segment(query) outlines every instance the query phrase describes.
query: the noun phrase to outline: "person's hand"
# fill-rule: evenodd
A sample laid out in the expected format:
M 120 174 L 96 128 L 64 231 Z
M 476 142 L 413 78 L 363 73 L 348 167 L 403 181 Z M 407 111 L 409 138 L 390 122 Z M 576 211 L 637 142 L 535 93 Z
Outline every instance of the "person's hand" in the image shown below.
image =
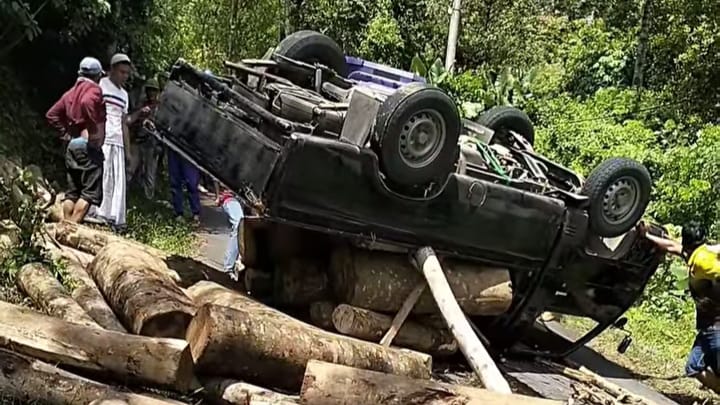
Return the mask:
M 61 141 L 63 141 L 67 142 L 71 140 L 70 134 L 66 132 L 60 137 Z
M 152 111 L 151 107 L 147 106 L 144 106 L 140 111 L 141 115 L 144 116 L 148 116 L 151 112 Z
M 648 232 L 648 228 L 647 224 L 644 223 L 644 221 L 642 221 L 638 224 L 637 228 L 639 235 L 644 237 L 646 236 Z

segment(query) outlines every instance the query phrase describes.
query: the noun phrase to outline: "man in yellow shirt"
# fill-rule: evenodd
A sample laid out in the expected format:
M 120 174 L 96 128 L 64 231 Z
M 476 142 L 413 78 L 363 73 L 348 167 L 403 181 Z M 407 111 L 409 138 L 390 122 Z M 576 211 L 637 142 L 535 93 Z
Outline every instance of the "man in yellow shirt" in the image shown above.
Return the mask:
M 711 245 L 707 243 L 706 233 L 703 227 L 696 223 L 690 223 L 682 227 L 682 242 L 664 238 L 644 232 L 645 236 L 659 247 L 668 253 L 683 257 L 689 265 L 689 287 L 696 306 L 696 326 L 698 333 L 692 347 L 686 366 L 686 372 L 687 376 L 696 378 L 707 387 L 720 394 L 720 245 Z

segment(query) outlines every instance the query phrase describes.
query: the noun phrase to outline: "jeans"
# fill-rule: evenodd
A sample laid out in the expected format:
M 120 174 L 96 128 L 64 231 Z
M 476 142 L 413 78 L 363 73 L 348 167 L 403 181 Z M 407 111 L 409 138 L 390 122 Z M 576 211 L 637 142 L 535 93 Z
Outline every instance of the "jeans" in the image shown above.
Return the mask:
M 720 376 L 718 369 L 720 356 L 720 325 L 713 325 L 701 330 L 699 330 L 690 352 L 686 366 L 686 375 L 691 377 L 704 371 L 709 367 L 716 375 Z
M 239 257 L 239 243 L 238 232 L 241 223 L 244 217 L 242 207 L 238 200 L 234 198 L 230 198 L 223 203 L 223 209 L 227 216 L 231 226 L 231 230 L 226 250 L 224 262 L 224 270 L 227 272 L 232 272 L 234 268 L 235 264 Z
M 183 215 L 183 185 L 188 189 L 190 209 L 193 216 L 200 214 L 200 196 L 198 186 L 199 185 L 200 173 L 199 169 L 194 166 L 172 150 L 168 150 L 168 169 L 169 173 L 172 198 L 172 203 L 175 215 L 179 216 Z

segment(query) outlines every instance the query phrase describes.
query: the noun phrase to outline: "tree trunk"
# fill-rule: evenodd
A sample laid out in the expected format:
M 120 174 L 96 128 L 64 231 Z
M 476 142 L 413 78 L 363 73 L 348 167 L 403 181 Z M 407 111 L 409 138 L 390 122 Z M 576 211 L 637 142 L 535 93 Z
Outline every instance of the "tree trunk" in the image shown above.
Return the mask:
M 214 268 L 193 258 L 183 257 L 168 253 L 134 241 L 103 231 L 97 230 L 78 224 L 63 221 L 56 224 L 49 224 L 46 228 L 61 244 L 96 256 L 101 249 L 111 242 L 121 242 L 129 244 L 141 250 L 162 260 L 166 263 L 170 275 L 175 282 L 184 287 L 190 286 L 198 281 L 209 279 L 219 274 Z
M 51 244 L 47 244 L 46 247 L 55 260 L 63 260 L 66 266 L 65 268 L 74 283 L 74 288 L 72 292 L 72 297 L 87 313 L 95 322 L 106 329 L 121 332 L 128 332 L 115 315 L 90 275 L 85 270 L 85 266 L 78 260 L 78 256 L 74 253 L 59 249 Z
M 649 34 L 653 11 L 652 6 L 652 0 L 645 0 L 642 7 L 640 27 L 638 35 L 638 43 L 636 52 L 635 61 L 632 84 L 639 92 L 643 87 L 644 83 L 644 72 L 649 42 Z
M 406 255 L 375 251 L 371 252 L 358 249 L 338 249 L 333 253 L 330 276 L 332 286 L 339 301 L 353 306 L 381 312 L 397 312 L 408 295 L 423 278 L 410 264 Z M 462 309 L 470 316 L 483 315 L 487 316 L 500 315 L 507 311 L 512 303 L 512 291 L 509 272 L 503 269 L 484 268 L 473 264 L 448 260 L 443 263 L 451 288 Z M 437 313 L 437 307 L 430 292 L 426 290 L 422 295 L 413 309 L 412 314 L 428 314 Z
M 309 312 L 311 321 L 314 325 L 326 330 L 333 332 L 337 331 L 333 324 L 332 316 L 336 305 L 329 301 L 319 301 L 310 305 Z
M 252 383 L 289 389 L 299 389 L 304 368 L 309 359 L 318 359 L 421 378 L 430 378 L 431 357 L 424 354 L 405 350 L 386 348 L 379 345 L 330 333 L 304 323 L 278 311 L 260 304 L 245 296 L 228 291 L 224 294 L 234 294 L 232 308 L 205 304 L 198 312 L 189 327 L 187 337 L 199 372 L 241 379 Z
M 17 285 L 35 304 L 52 316 L 71 322 L 94 328 L 101 328 L 83 309 L 70 295 L 60 282 L 53 276 L 45 266 L 39 263 L 31 263 L 22 267 L 17 274 Z
M 480 378 L 486 388 L 499 393 L 511 393 L 510 386 L 501 373 L 490 355 L 482 344 L 456 300 L 440 264 L 433 250 L 428 247 L 424 247 L 413 253 L 413 259 L 424 276 L 443 317 L 466 359 L 473 370 Z
M 93 372 L 106 373 L 124 380 L 135 381 L 171 388 L 183 392 L 189 391 L 193 378 L 193 365 L 190 351 L 186 342 L 181 340 L 144 337 L 126 334 L 70 323 L 17 306 L 0 302 L 0 346 L 54 364 L 59 364 Z
M 327 274 L 320 270 L 319 264 L 313 261 L 300 259 L 293 259 L 283 264 L 279 265 L 275 273 L 274 301 L 277 305 L 296 306 L 306 307 L 313 302 L 326 297 L 327 279 Z
M 389 405 L 418 405 L 422 404 L 451 405 L 461 404 L 466 405 L 561 405 L 561 402 L 511 394 L 501 394 L 481 389 L 456 385 L 445 384 L 427 380 L 414 380 L 410 378 L 316 361 L 310 361 L 307 367 L 300 396 L 301 404 L 328 405 L 380 404 Z
M 0 349 L 0 363 L 2 370 L 0 374 L 0 391 L 4 397 L 8 396 L 26 403 L 40 403 L 52 405 L 95 404 L 108 404 L 112 402 L 130 405 L 161 405 L 176 404 L 176 402 L 160 400 L 145 396 L 129 393 L 120 392 L 109 386 L 95 382 L 57 368 L 49 364 L 8 351 Z
M 138 249 L 133 245 L 125 243 L 111 243 L 101 250 L 88 268 L 88 272 L 93 278 L 114 311 L 120 317 L 127 328 L 133 333 L 147 336 L 184 338 L 186 329 L 196 309 L 192 302 L 168 275 L 168 268 L 162 260 L 145 251 Z
M 376 342 L 380 340 L 391 325 L 393 318 L 387 315 L 347 305 L 341 304 L 333 311 L 332 318 L 334 327 L 341 333 L 365 340 Z M 448 355 L 457 352 L 457 344 L 452 336 L 446 331 L 433 329 L 413 321 L 405 321 L 394 339 L 395 345 L 438 355 Z
M 231 380 L 230 379 L 209 379 L 203 382 L 205 397 L 211 404 L 222 405 L 290 405 L 299 403 L 298 398 L 296 397 L 279 393 L 263 388 L 242 382 Z

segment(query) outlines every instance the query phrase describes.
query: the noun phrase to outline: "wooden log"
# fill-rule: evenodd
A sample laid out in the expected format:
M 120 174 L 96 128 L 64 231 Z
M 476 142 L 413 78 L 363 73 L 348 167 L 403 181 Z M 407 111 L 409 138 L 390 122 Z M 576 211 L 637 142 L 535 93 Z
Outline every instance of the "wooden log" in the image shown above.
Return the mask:
M 64 262 L 66 271 L 72 279 L 74 284 L 74 288 L 71 294 L 72 298 L 76 301 L 94 321 L 105 329 L 112 330 L 119 332 L 128 332 L 115 315 L 113 311 L 107 303 L 94 281 L 87 272 L 83 263 L 84 259 L 82 259 L 74 252 L 59 248 L 49 243 L 45 246 L 54 260 Z
M 297 259 L 293 259 L 278 265 L 275 273 L 274 292 L 274 303 L 283 306 L 297 306 L 306 307 L 315 301 L 323 299 L 327 296 L 327 274 L 320 269 L 319 263 L 309 260 Z
M 288 389 L 298 389 L 301 383 L 303 371 L 308 360 L 317 359 L 420 378 L 430 378 L 431 357 L 421 353 L 391 348 L 385 348 L 379 345 L 331 333 L 304 323 L 272 308 L 267 307 L 245 296 L 217 286 L 214 293 L 199 294 L 189 293 L 199 304 L 203 299 L 230 304 L 226 307 L 208 304 L 201 307 L 189 326 L 187 337 L 199 372 L 212 375 L 236 378 L 265 386 L 275 386 Z
M 492 391 L 500 393 L 511 393 L 510 386 L 498 369 L 490 355 L 482 344 L 470 325 L 458 302 L 455 298 L 441 266 L 433 250 L 427 246 L 416 251 L 412 257 L 424 276 L 441 313 L 471 367 L 480 378 L 486 388 Z
M 49 364 L 9 351 L 0 349 L 0 392 L 4 398 L 8 396 L 26 403 L 41 403 L 51 405 L 92 404 L 104 404 L 117 403 L 131 405 L 160 405 L 177 404 L 177 402 L 161 400 L 137 394 L 121 392 L 109 386 L 95 382 L 57 368 Z
M 295 405 L 299 403 L 299 397 L 279 393 L 257 386 L 239 381 L 219 378 L 211 378 L 203 382 L 204 396 L 211 404 L 218 405 Z
M 409 264 L 406 255 L 377 251 L 369 251 L 353 248 L 340 248 L 333 252 L 330 272 L 331 284 L 338 301 L 357 307 L 383 312 L 395 313 L 399 311 L 405 299 L 417 284 L 424 281 L 422 276 Z M 443 262 L 451 288 L 463 310 L 469 315 L 499 315 L 506 312 L 512 303 L 512 291 L 509 272 L 504 269 L 486 268 L 468 263 L 449 260 Z M 437 312 L 437 307 L 429 291 L 424 291 L 413 310 L 413 314 L 431 314 Z
M 121 242 L 112 242 L 102 249 L 88 267 L 88 271 L 114 311 L 121 319 L 129 331 L 146 336 L 183 338 L 189 323 L 196 310 L 192 301 L 173 281 L 168 274 L 167 266 L 162 260 L 141 249 L 137 249 L 134 245 Z
M 90 372 L 108 374 L 122 381 L 135 381 L 174 389 L 181 392 L 188 392 L 193 381 L 193 362 L 187 342 L 175 339 L 153 338 L 126 334 L 70 323 L 10 304 L 0 302 L 0 346 L 54 364 L 59 364 Z
M 333 324 L 339 333 L 370 341 L 378 341 L 391 326 L 393 318 L 387 315 L 347 305 L 341 304 L 334 309 L 332 316 Z M 406 321 L 399 330 L 395 338 L 396 345 L 437 355 L 448 355 L 457 352 L 457 344 L 451 335 L 440 330 L 434 329 L 413 321 Z
M 309 312 L 311 321 L 314 325 L 326 330 L 334 332 L 336 331 L 332 318 L 334 310 L 336 306 L 335 304 L 329 301 L 318 301 L 310 305 Z
M 71 296 L 59 281 L 50 272 L 42 263 L 30 263 L 22 267 L 18 272 L 16 281 L 19 288 L 40 308 L 52 316 L 71 322 L 100 329 L 100 325 L 95 322 Z
M 301 404 L 324 405 L 346 405 L 365 404 L 408 405 L 418 404 L 453 405 L 459 404 L 468 405 L 560 405 L 562 402 L 511 394 L 501 394 L 482 389 L 440 383 L 428 380 L 414 380 L 410 378 L 317 361 L 310 361 L 307 366 L 301 391 Z
M 218 273 L 213 267 L 196 259 L 172 254 L 151 247 L 113 234 L 108 232 L 65 221 L 55 224 L 47 224 L 46 231 L 61 244 L 96 256 L 101 249 L 111 242 L 121 242 L 131 244 L 139 250 L 143 251 L 162 260 L 166 263 L 169 274 L 174 281 L 185 288 L 199 281 L 210 279 Z

